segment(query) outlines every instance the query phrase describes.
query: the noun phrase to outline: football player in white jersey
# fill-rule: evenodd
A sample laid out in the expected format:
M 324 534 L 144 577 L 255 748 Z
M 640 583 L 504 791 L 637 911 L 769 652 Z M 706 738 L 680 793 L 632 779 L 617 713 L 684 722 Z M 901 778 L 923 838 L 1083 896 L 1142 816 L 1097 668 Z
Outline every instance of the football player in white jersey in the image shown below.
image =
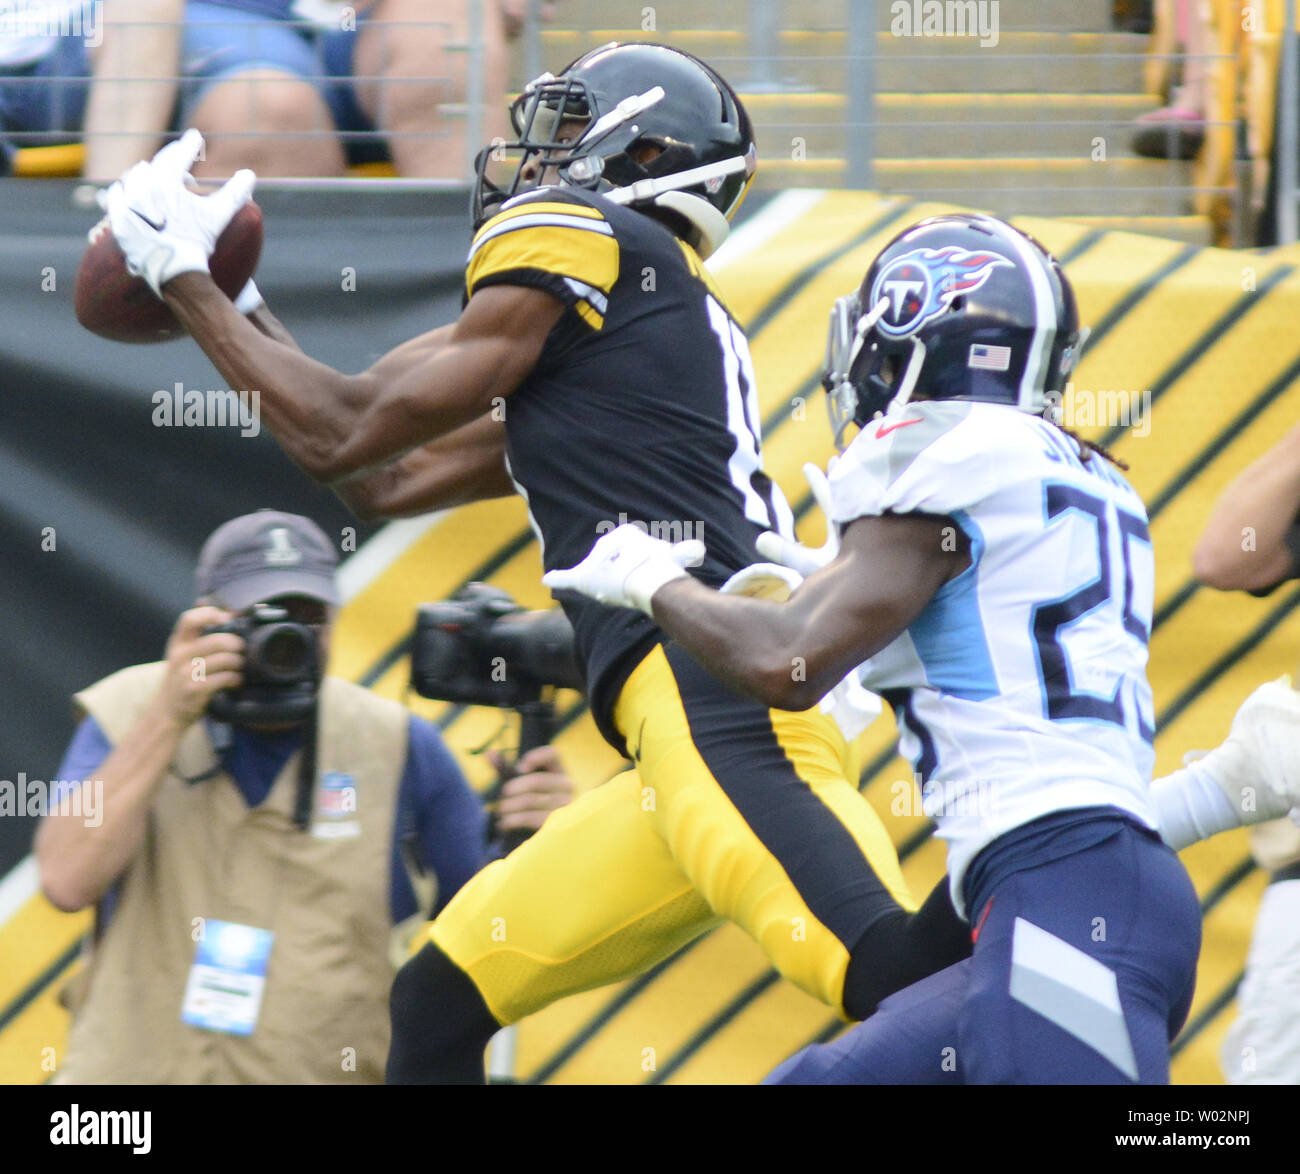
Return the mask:
M 608 534 L 576 568 L 548 573 L 546 583 L 645 610 L 715 676 L 773 706 L 799 710 L 820 701 L 848 672 L 890 702 L 940 836 L 948 840 L 953 903 L 972 924 L 973 956 L 889 999 L 824 1062 L 791 1061 L 782 1076 L 799 1080 L 858 1078 L 880 1083 L 1168 1081 L 1168 1044 L 1191 1004 L 1200 936 L 1199 902 L 1185 869 L 1157 832 L 1161 816 L 1150 788 L 1154 718 L 1145 668 L 1153 604 L 1153 558 L 1143 503 L 1105 455 L 1050 420 L 1083 341 L 1072 291 L 1058 264 L 1033 240 L 996 218 L 961 215 L 925 220 L 896 237 L 833 313 L 827 383 L 838 445 L 852 423 L 861 430 L 829 472 L 829 513 L 836 532 L 820 553 L 765 534 L 759 551 L 808 575 L 806 582 L 775 565 L 766 570 L 797 588 L 785 603 L 714 592 L 683 572 L 669 545 L 626 526 Z M 1175 809 L 1204 786 L 1222 794 L 1242 780 L 1181 772 L 1169 790 Z M 1240 746 L 1218 752 L 1239 767 Z

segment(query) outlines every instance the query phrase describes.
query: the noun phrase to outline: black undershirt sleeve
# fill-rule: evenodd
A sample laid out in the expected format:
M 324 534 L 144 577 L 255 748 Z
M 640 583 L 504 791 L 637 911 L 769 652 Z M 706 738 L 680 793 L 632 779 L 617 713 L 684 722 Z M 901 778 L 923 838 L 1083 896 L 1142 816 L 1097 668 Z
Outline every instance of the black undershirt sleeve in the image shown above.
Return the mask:
M 950 896 L 948 879 L 945 874 L 916 913 L 909 914 L 900 910 L 888 913 L 874 922 L 853 949 L 846 974 L 843 1000 L 846 1012 L 854 1019 L 863 1019 L 873 1013 L 881 1000 L 895 992 L 968 957 L 972 950 L 970 925 L 957 915 Z

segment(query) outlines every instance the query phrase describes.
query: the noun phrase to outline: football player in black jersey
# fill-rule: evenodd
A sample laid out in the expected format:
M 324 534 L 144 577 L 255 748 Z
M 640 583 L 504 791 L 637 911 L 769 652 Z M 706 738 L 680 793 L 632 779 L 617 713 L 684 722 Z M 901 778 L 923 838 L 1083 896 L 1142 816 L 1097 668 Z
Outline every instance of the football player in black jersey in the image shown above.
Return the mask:
M 186 246 L 155 227 L 159 213 L 185 225 L 189 197 L 135 170 L 108 200 L 111 225 L 133 266 L 148 275 L 233 388 L 259 387 L 264 422 L 291 458 L 367 516 L 399 516 L 517 491 L 526 499 L 547 570 L 574 565 L 621 515 L 680 538 L 676 555 L 702 582 L 717 587 L 755 560 L 755 538 L 765 530 L 791 535 L 790 508 L 761 468 L 757 393 L 746 339 L 701 262 L 719 245 L 752 177 L 756 158 L 749 119 L 730 86 L 703 62 L 665 45 L 608 45 L 531 84 L 512 107 L 519 164 L 509 182 L 492 180 L 500 145 L 480 156 L 463 312 L 455 323 L 403 344 L 361 375 L 345 376 L 304 356 L 264 306 L 247 323 L 203 272 L 180 272 L 161 249 L 184 258 Z M 844 736 L 825 713 L 774 711 L 717 683 L 643 615 L 560 592 L 585 668 L 591 709 L 605 737 L 637 765 L 556 815 L 528 843 L 474 877 L 442 913 L 394 985 L 391 1081 L 482 1080 L 484 1045 L 495 1030 L 566 995 L 640 973 L 727 917 L 752 934 L 784 975 L 851 1019 L 866 1016 L 881 996 L 968 953 L 968 937 L 941 884 L 916 915 L 888 835 L 857 789 Z M 132 202 L 155 222 L 142 228 Z

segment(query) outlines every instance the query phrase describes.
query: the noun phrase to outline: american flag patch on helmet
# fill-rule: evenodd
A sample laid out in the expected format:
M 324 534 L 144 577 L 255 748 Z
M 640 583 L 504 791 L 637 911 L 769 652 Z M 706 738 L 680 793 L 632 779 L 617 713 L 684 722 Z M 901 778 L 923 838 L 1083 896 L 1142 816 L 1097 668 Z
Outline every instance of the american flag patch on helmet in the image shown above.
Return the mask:
M 1006 346 L 979 344 L 970 345 L 968 361 L 968 367 L 972 369 L 980 369 L 998 371 L 1005 371 L 1009 369 L 1011 356 L 1011 348 Z

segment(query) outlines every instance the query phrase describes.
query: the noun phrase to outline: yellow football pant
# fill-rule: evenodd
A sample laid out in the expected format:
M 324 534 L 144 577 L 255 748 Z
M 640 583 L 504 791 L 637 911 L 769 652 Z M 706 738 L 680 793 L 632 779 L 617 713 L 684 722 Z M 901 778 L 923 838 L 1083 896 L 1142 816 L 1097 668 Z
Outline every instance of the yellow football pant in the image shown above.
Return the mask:
M 856 787 L 856 765 L 834 722 L 815 709 L 796 713 L 772 710 L 731 692 L 708 676 L 675 645 L 653 649 L 628 678 L 613 715 L 638 765 L 551 815 L 541 830 L 506 859 L 492 863 L 464 885 L 427 931 L 431 940 L 470 976 L 499 1023 L 508 1024 L 565 996 L 641 973 L 724 919 L 734 921 L 755 938 L 782 974 L 839 1012 L 850 950 L 887 901 L 869 869 L 901 906 L 914 910 L 889 836 Z

